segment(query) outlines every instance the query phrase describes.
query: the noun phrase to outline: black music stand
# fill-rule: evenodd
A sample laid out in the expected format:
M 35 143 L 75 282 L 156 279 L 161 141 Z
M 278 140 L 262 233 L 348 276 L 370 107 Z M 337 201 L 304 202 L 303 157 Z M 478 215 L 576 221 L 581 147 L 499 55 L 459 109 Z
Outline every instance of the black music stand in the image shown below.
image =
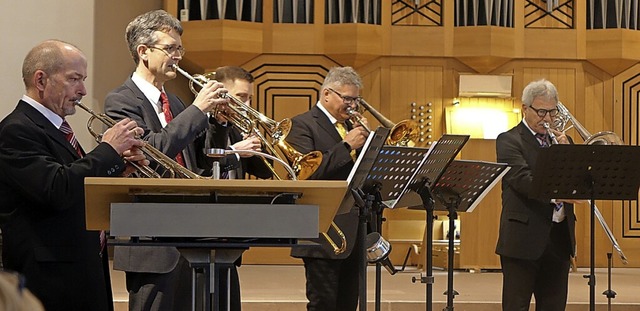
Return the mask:
M 472 161 L 454 160 L 447 168 L 432 188 L 432 195 L 437 198 L 436 202 L 435 209 L 448 211 L 449 224 L 448 243 L 448 262 L 447 266 L 448 284 L 446 293 L 447 297 L 447 304 L 445 310 L 453 310 L 453 301 L 458 292 L 453 289 L 453 278 L 455 226 L 455 221 L 458 211 L 465 212 L 472 212 L 486 195 L 507 172 L 509 168 L 507 164 L 499 163 L 493 163 L 481 161 Z
M 378 127 L 367 139 L 361 150 L 357 159 L 347 179 L 348 185 L 346 193 L 336 214 L 348 213 L 356 205 L 359 209 L 359 218 L 358 231 L 357 235 L 360 239 L 360 249 L 352 251 L 360 251 L 362 259 L 360 264 L 359 281 L 359 310 L 366 311 L 367 303 L 366 295 L 367 291 L 367 246 L 365 245 L 367 229 L 367 223 L 371 215 L 371 207 L 373 203 L 371 197 L 362 193 L 361 189 L 365 180 L 377 159 L 382 148 L 391 130 L 384 127 Z
M 426 210 L 426 227 L 425 231 L 426 237 L 425 254 L 427 275 L 420 278 L 421 283 L 426 283 L 426 300 L 427 310 L 431 310 L 433 278 L 432 269 L 432 232 L 434 216 L 433 211 L 434 204 L 431 194 L 431 188 L 444 172 L 445 168 L 450 164 L 468 140 L 469 135 L 444 135 L 428 149 L 391 146 L 384 146 L 365 183 L 365 188 L 377 187 L 381 189 L 380 196 L 384 205 L 389 208 L 406 207 Z
M 543 148 L 539 153 L 533 177 L 533 186 L 531 197 L 544 199 L 591 199 L 590 236 L 590 274 L 584 276 L 588 281 L 590 288 L 590 311 L 595 310 L 595 240 L 594 236 L 595 218 L 595 200 L 637 200 L 640 181 L 640 147 L 636 146 L 608 145 L 553 145 L 549 148 Z

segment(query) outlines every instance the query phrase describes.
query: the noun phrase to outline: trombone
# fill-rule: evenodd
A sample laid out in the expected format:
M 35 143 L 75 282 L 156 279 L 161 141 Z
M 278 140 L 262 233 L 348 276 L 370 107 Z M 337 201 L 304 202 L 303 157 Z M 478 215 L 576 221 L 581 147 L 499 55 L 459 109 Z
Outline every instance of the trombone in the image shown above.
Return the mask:
M 196 174 L 181 165 L 157 149 L 145 142 L 145 145 L 140 148 L 146 156 L 150 158 L 167 171 L 170 178 L 204 179 L 205 177 Z M 113 127 L 117 122 L 105 114 L 98 114 L 88 107 L 79 101 L 75 101 L 75 105 L 83 109 L 91 115 L 87 122 L 87 128 L 91 135 L 95 138 L 97 142 L 101 141 L 103 134 L 101 133 L 97 133 L 92 127 L 94 120 L 98 120 L 109 128 Z M 144 177 L 151 178 L 159 178 L 163 177 L 150 167 L 141 165 L 130 161 L 129 164 L 136 168 L 139 173 Z
M 280 153 L 281 153 L 294 171 L 295 175 L 289 177 L 293 180 L 301 180 L 309 178 L 317 169 L 322 161 L 322 153 L 319 151 L 313 151 L 306 154 L 303 154 L 291 147 L 285 140 L 290 131 L 292 123 L 290 119 L 286 118 L 279 122 L 269 118 L 252 107 L 246 104 L 232 95 L 225 93 L 221 98 L 226 98 L 230 101 L 227 107 L 232 111 L 214 109 L 214 115 L 220 113 L 230 122 L 236 126 L 246 134 L 253 133 L 262 141 L 265 148 L 269 150 L 269 153 L 276 156 L 281 160 Z M 204 84 L 215 78 L 215 72 L 203 74 L 192 75 L 180 68 L 177 64 L 173 64 L 173 68 L 189 80 L 189 88 L 195 95 L 199 92 L 194 88 L 194 84 L 202 88 Z M 343 253 L 347 247 L 346 237 L 341 229 L 332 221 L 331 226 L 337 233 L 341 240 L 341 246 L 337 245 L 325 231 L 321 233 L 331 246 L 336 255 Z M 275 171 L 272 165 L 263 157 L 262 159 L 276 178 L 280 180 L 282 179 Z M 259 126 L 263 127 L 266 134 L 271 138 L 270 142 L 260 130 Z M 275 150 L 274 146 L 278 148 L 280 154 Z
M 621 138 L 613 132 L 608 131 L 604 131 L 591 135 L 589 131 L 577 120 L 561 102 L 557 102 L 558 115 L 554 121 L 553 128 L 563 133 L 573 127 L 576 130 L 587 145 L 595 144 L 602 145 L 620 145 L 623 143 Z M 594 209 L 594 214 L 598 220 L 614 248 L 619 255 L 623 263 L 627 265 L 628 261 L 619 245 L 613 233 L 607 224 L 594 201 L 593 205 Z M 557 144 L 558 142 L 552 130 L 552 126 L 546 122 L 543 124 L 551 140 L 552 144 Z M 586 201 L 591 205 L 591 200 Z M 572 124 L 571 125 L 567 127 L 568 124 Z
M 368 103 L 364 99 L 360 98 L 356 108 L 357 112 L 361 114 L 366 110 L 379 121 L 382 126 L 391 129 L 390 133 L 386 141 L 386 145 L 403 146 L 413 147 L 419 136 L 418 126 L 413 120 L 403 120 L 397 123 L 394 123 L 376 110 Z M 347 112 L 355 122 L 364 126 L 359 116 L 354 113 L 353 109 L 348 109 Z M 365 128 L 369 133 L 371 131 L 365 127 Z

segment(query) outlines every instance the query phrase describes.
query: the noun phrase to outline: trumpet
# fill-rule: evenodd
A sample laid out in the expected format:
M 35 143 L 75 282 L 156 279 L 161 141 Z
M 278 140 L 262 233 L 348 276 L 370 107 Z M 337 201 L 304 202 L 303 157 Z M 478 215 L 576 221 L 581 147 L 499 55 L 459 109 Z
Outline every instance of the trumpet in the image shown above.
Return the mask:
M 290 131 L 292 124 L 290 119 L 286 118 L 279 122 L 269 118 L 255 109 L 230 94 L 226 93 L 220 96 L 229 100 L 228 110 L 220 110 L 216 107 L 214 115 L 220 114 L 245 134 L 254 133 L 261 141 L 269 153 L 289 162 L 295 175 L 289 177 L 294 180 L 309 178 L 317 169 L 322 161 L 322 154 L 319 150 L 303 154 L 291 147 L 285 140 Z M 189 80 L 189 88 L 195 94 L 199 93 L 194 85 L 201 88 L 210 81 L 215 79 L 215 72 L 203 74 L 191 75 L 174 63 L 173 68 Z M 322 232 L 323 236 L 331 246 L 336 255 L 343 253 L 346 249 L 347 243 L 344 233 L 333 221 L 331 226 L 337 233 L 341 240 L 340 247 L 332 240 L 326 232 Z M 266 159 L 262 158 L 276 179 L 282 180 L 273 167 Z M 263 135 L 259 127 L 262 127 L 267 135 Z
M 146 144 L 140 148 L 146 156 L 150 158 L 163 168 L 168 175 L 167 177 L 176 178 L 201 179 L 205 178 L 190 171 L 157 149 L 148 144 Z M 91 135 L 95 138 L 97 142 L 101 141 L 103 134 L 95 131 L 92 126 L 95 119 L 97 120 L 109 128 L 113 127 L 117 122 L 105 114 L 98 114 L 88 107 L 79 101 L 75 101 L 75 105 L 81 108 L 91 115 L 87 122 L 87 128 Z M 144 166 L 133 162 L 129 162 L 143 177 L 152 178 L 161 178 L 162 176 L 149 166 Z

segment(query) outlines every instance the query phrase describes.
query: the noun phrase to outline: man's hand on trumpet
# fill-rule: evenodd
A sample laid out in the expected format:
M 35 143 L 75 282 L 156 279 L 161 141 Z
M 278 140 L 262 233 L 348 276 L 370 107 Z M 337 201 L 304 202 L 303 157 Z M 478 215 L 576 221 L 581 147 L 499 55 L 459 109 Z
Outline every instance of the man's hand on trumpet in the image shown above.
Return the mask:
M 244 136 L 244 140 L 237 142 L 230 147 L 234 150 L 242 151 L 243 150 L 250 150 L 260 152 L 262 152 L 262 147 L 261 140 L 256 136 L 254 135 Z M 238 153 L 242 157 L 250 157 L 254 154 L 244 153 Z
M 144 145 L 144 142 L 138 138 L 144 133 L 142 128 L 138 127 L 136 122 L 128 118 L 125 118 L 117 123 L 113 126 L 105 131 L 102 137 L 101 141 L 107 143 L 113 147 L 118 154 L 122 156 L 124 152 L 134 147 L 140 147 Z
M 206 113 L 211 112 L 215 109 L 217 105 L 222 104 L 228 103 L 228 99 L 223 97 L 227 92 L 222 83 L 220 83 L 214 80 L 211 80 L 205 84 L 196 97 L 193 103 L 198 108 L 202 111 Z
M 136 122 L 129 119 L 125 118 L 103 133 L 102 141 L 111 145 L 118 154 L 122 156 L 127 163 L 137 163 L 142 166 L 148 166 L 150 163 L 140 148 L 146 143 L 138 138 L 144 134 L 144 129 L 137 126 Z M 138 170 L 128 164 L 122 176 L 126 176 Z

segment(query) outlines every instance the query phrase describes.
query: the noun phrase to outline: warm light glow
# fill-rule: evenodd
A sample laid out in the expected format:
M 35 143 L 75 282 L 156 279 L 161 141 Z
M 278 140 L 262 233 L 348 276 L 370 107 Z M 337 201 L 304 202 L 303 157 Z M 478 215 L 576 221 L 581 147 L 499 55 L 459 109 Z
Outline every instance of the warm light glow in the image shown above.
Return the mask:
M 464 134 L 469 135 L 473 138 L 491 139 L 495 139 L 499 134 L 508 130 L 516 125 L 520 122 L 520 109 L 507 110 L 494 108 L 476 107 L 463 108 L 459 106 L 455 106 L 447 109 L 446 114 L 446 129 L 448 134 Z

